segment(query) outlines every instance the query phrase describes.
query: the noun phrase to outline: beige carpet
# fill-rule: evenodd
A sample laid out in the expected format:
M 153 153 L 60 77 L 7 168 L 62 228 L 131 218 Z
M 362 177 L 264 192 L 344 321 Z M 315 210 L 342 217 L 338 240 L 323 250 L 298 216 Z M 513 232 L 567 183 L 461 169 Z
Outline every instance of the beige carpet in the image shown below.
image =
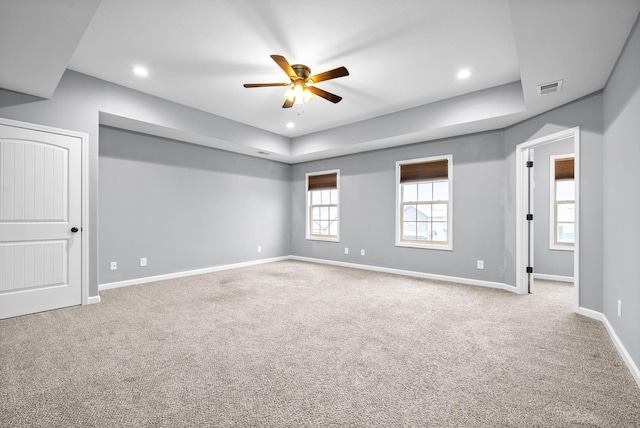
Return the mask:
M 539 294 L 520 296 L 502 291 L 294 261 L 288 261 L 101 292 L 102 304 L 59 310 L 0 321 L 0 425 L 6 427 L 232 426 L 245 427 L 363 426 L 554 427 L 578 426 L 617 427 L 640 426 L 640 391 L 600 323 L 571 312 L 571 287 L 561 283 L 538 283 Z

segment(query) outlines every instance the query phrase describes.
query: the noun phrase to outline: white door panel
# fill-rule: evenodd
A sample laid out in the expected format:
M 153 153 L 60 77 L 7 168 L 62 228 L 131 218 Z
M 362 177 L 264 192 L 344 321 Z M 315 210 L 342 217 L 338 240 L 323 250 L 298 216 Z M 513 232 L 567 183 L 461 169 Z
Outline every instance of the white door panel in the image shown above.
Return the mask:
M 82 251 L 81 246 L 81 139 L 77 137 L 4 125 L 0 125 L 0 319 L 78 304 L 82 303 L 81 268 Z M 73 227 L 79 231 L 71 232 Z

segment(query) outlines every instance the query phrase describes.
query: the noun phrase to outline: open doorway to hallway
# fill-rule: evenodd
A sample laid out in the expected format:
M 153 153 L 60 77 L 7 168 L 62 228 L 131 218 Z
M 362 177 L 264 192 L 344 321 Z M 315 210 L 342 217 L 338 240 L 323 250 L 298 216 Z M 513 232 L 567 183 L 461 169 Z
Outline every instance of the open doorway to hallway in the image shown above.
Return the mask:
M 529 196 L 534 199 L 531 205 L 534 207 L 533 238 L 533 270 L 530 291 L 547 295 L 560 303 L 564 302 L 570 307 L 573 302 L 575 225 L 575 196 L 574 139 L 572 135 L 568 137 L 533 147 L 531 157 L 535 160 L 532 169 L 532 184 Z
M 516 285 L 519 293 L 550 293 L 559 296 L 563 295 L 566 302 L 577 313 L 579 306 L 579 226 L 579 129 L 578 127 L 519 144 L 516 151 L 517 167 L 516 179 L 517 183 L 517 234 L 517 272 Z

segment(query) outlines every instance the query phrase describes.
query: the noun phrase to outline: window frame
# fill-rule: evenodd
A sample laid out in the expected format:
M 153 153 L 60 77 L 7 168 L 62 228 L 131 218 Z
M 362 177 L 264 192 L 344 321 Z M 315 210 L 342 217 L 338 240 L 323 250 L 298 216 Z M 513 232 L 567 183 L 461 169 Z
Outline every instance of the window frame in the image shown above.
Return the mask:
M 574 219 L 574 243 L 557 243 L 557 210 L 558 202 L 556 199 L 556 184 L 558 180 L 556 180 L 556 161 L 562 159 L 574 159 L 574 166 L 575 164 L 575 153 L 570 153 L 566 154 L 562 154 L 552 155 L 549 157 L 550 161 L 549 176 L 550 185 L 549 214 L 549 250 L 574 251 L 575 245 L 575 216 Z M 574 193 L 573 206 L 574 204 L 574 216 L 575 214 L 575 195 Z M 569 201 L 560 201 L 565 204 L 570 203 Z M 575 190 L 575 175 L 572 181 L 573 181 Z M 574 175 L 575 173 L 575 165 L 574 167 Z
M 336 242 L 340 242 L 340 226 L 341 222 L 340 207 L 340 169 L 333 169 L 331 170 L 318 171 L 306 173 L 305 178 L 305 229 L 306 231 L 305 236 L 307 240 L 321 241 Z M 311 216 L 312 212 L 311 207 L 311 191 L 309 189 L 309 177 L 314 176 L 333 174 L 336 173 L 336 192 L 337 202 L 335 205 L 337 209 L 337 231 L 336 235 L 316 235 L 312 234 L 312 220 Z
M 396 247 L 402 247 L 453 251 L 453 154 L 447 154 L 414 159 L 409 159 L 396 162 L 396 194 L 395 243 Z M 406 241 L 402 239 L 403 227 L 403 204 L 402 197 L 401 166 L 407 164 L 411 164 L 433 162 L 447 159 L 448 202 L 447 200 L 447 242 L 440 244 L 430 241 L 423 243 L 415 241 Z M 431 182 L 444 180 L 427 180 Z

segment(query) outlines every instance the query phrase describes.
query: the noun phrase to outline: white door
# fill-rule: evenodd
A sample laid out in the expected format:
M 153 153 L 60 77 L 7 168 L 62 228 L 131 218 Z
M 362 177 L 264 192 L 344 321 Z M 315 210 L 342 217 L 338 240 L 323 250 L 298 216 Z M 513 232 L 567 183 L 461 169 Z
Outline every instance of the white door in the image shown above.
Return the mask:
M 82 166 L 81 161 L 82 139 L 77 137 L 0 124 L 0 319 L 74 305 L 82 304 L 81 262 L 82 256 L 81 221 L 82 213 L 81 192 Z

